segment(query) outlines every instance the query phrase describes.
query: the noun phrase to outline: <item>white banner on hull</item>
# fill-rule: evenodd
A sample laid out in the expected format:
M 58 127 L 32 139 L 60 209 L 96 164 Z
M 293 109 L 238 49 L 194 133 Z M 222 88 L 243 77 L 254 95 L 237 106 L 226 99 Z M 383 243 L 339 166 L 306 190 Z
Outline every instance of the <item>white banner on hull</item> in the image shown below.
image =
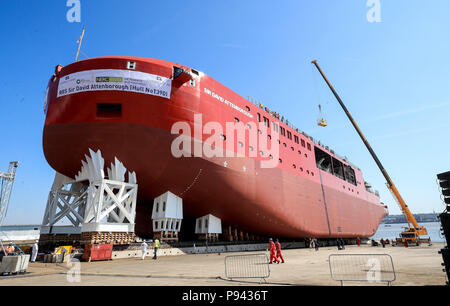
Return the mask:
M 72 94 L 89 91 L 100 91 L 109 90 L 133 92 L 152 95 L 170 99 L 171 87 L 171 79 L 165 77 L 137 71 L 127 70 L 105 69 L 99 70 L 90 70 L 73 73 L 63 77 L 59 80 L 57 97 L 60 97 Z

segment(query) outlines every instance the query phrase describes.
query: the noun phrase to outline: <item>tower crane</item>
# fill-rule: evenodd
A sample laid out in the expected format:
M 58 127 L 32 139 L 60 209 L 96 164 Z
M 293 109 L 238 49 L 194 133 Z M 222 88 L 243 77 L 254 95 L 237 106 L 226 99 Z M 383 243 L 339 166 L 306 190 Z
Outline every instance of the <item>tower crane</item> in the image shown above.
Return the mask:
M 337 93 L 321 69 L 316 60 L 312 61 L 312 62 L 320 73 L 342 108 L 359 135 L 371 155 L 388 183 L 385 183 L 397 202 L 406 218 L 409 227 L 404 231 L 400 233 L 400 237 L 396 239 L 395 243 L 398 244 L 402 243 L 405 244 L 413 243 L 418 244 L 426 242 L 430 244 L 430 238 L 421 238 L 421 236 L 428 236 L 427 229 L 423 226 L 419 225 L 388 174 L 360 129 L 346 107 Z
M 16 170 L 18 166 L 18 162 L 14 161 L 9 164 L 8 172 L 0 172 L 0 182 L 1 186 L 0 195 L 0 228 L 3 224 L 3 221 L 7 213 L 10 197 L 13 185 L 15 178 Z M 4 250 L 2 242 L 0 238 L 0 243 L 3 251 Z

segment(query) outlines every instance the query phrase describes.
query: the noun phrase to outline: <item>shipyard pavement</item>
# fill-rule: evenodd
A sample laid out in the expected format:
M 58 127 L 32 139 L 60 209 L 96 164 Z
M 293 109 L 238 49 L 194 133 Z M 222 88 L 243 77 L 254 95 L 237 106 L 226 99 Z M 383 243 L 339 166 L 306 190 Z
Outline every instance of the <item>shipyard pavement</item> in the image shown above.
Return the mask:
M 270 276 L 267 280 L 267 284 L 260 284 L 258 280 L 229 280 L 225 279 L 224 258 L 229 255 L 262 253 L 260 252 L 223 253 L 170 256 L 161 257 L 157 260 L 134 258 L 89 263 L 81 261 L 79 282 L 74 282 L 73 272 L 71 278 L 72 282 L 68 281 L 67 272 L 71 270 L 66 264 L 44 263 L 40 262 L 30 263 L 27 274 L 20 276 L 0 277 L 0 286 L 19 285 L 60 285 L 67 286 L 111 285 L 115 286 L 136 285 L 167 286 L 171 285 L 184 286 L 232 286 L 300 285 L 337 286 L 341 284 L 331 279 L 328 259 L 330 254 L 388 254 L 392 256 L 396 273 L 396 279 L 392 285 L 396 286 L 415 285 L 419 286 L 432 285 L 444 285 L 446 280 L 441 264 L 442 258 L 437 251 L 444 247 L 444 243 L 435 243 L 431 246 L 425 245 L 418 247 L 372 247 L 367 245 L 357 246 L 346 246 L 345 250 L 338 251 L 336 247 L 322 247 L 317 252 L 312 249 L 296 249 L 282 250 L 286 263 L 270 265 Z M 348 285 L 369 285 L 369 283 L 348 283 Z

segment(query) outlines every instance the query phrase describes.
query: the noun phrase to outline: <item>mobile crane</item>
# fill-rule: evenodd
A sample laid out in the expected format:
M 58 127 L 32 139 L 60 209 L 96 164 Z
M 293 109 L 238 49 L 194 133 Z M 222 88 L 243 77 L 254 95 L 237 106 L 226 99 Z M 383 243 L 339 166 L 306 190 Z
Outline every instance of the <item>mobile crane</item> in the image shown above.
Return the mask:
M 422 238 L 422 236 L 428 236 L 427 229 L 423 226 L 419 225 L 388 174 L 365 137 L 353 118 L 337 93 L 321 69 L 316 60 L 312 61 L 315 66 L 325 81 L 342 108 L 359 135 L 371 155 L 387 181 L 386 185 L 392 194 L 406 218 L 409 228 L 406 228 L 392 244 L 402 244 L 406 245 L 410 244 L 431 243 L 430 238 Z

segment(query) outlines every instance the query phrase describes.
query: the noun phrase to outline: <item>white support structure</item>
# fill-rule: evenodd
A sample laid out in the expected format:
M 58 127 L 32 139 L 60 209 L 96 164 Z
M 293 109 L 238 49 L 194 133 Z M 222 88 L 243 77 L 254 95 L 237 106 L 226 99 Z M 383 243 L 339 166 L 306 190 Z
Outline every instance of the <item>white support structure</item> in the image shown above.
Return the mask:
M 209 214 L 202 217 L 196 219 L 195 235 L 196 234 L 222 234 L 222 230 L 221 219 L 214 216 L 210 214 Z
M 170 232 L 173 237 L 177 237 L 181 227 L 181 223 L 183 218 L 183 206 L 182 199 L 169 191 L 165 193 L 154 199 L 153 209 L 152 213 L 153 233 L 161 233 L 162 237 L 166 237 Z
M 134 224 L 136 212 L 136 205 L 137 185 L 119 181 L 103 179 L 99 181 L 91 183 L 86 210 L 85 221 L 82 226 L 81 232 L 134 232 Z
M 57 172 L 49 195 L 40 233 L 43 234 L 57 234 L 61 233 L 70 234 L 81 234 L 81 226 L 84 222 L 84 218 L 88 191 L 88 185 L 81 182 L 77 182 Z M 70 221 L 71 225 L 57 226 L 64 220 Z
M 41 230 L 41 234 L 78 234 L 86 232 L 120 232 L 133 233 L 135 224 L 137 189 L 137 181 L 135 172 L 128 172 L 128 182 L 124 181 L 127 170 L 121 162 L 115 157 L 115 163 L 111 163 L 111 167 L 107 168 L 108 178 L 105 178 L 104 163 L 100 149 L 96 152 L 89 149 L 90 156 L 85 155 L 86 161 L 82 161 L 82 167 L 76 176 L 74 180 L 59 173 L 55 174 L 55 180 L 49 196 Z M 71 225 L 67 226 L 60 226 L 56 224 L 64 219 L 70 221 Z

